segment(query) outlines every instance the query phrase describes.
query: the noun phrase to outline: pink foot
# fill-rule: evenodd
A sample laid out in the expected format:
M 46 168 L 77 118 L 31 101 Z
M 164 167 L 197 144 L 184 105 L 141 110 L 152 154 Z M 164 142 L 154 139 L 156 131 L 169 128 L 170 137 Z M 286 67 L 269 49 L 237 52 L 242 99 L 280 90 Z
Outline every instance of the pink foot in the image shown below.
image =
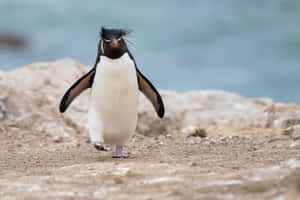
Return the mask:
M 113 158 L 129 158 L 129 156 L 125 154 L 122 153 L 123 147 L 121 146 L 116 146 L 116 150 L 112 157 Z

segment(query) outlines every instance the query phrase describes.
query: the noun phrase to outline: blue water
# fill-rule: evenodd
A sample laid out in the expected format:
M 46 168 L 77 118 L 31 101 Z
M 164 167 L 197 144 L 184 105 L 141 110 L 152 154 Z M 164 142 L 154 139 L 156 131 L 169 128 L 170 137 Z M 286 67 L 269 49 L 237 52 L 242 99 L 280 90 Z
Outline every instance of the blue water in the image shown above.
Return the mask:
M 101 26 L 130 28 L 134 31 L 132 37 L 136 42 L 136 50 L 132 50 L 139 67 L 152 81 L 158 88 L 175 90 L 180 92 L 195 89 L 222 89 L 238 93 L 248 97 L 263 97 L 267 96 L 279 101 L 300 103 L 300 0 L 253 0 L 249 1 L 233 0 L 221 1 L 217 0 L 161 1 L 157 0 L 145 1 L 133 0 L 129 1 L 71 0 L 25 0 L 0 0 L 0 33 L 13 33 L 26 37 L 30 43 L 30 47 L 24 51 L 14 51 L 7 49 L 0 49 L 0 70 L 8 70 L 37 61 L 52 61 L 66 57 L 70 57 L 84 64 L 94 65 L 97 48 L 98 34 Z

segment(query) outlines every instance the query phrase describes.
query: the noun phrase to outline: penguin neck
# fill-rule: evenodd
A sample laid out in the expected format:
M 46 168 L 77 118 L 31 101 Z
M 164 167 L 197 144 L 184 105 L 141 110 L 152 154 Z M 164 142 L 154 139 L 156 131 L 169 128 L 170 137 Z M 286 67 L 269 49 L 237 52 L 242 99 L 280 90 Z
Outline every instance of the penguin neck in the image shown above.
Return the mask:
M 118 59 L 122 57 L 122 56 L 127 52 L 121 49 L 117 49 L 115 50 L 111 50 L 104 53 L 104 57 L 105 56 L 111 59 Z
M 122 60 L 123 57 L 126 57 L 127 53 L 125 51 L 120 57 L 116 58 L 112 58 L 106 55 L 101 55 L 101 59 L 105 59 L 107 61 L 112 62 L 116 62 Z

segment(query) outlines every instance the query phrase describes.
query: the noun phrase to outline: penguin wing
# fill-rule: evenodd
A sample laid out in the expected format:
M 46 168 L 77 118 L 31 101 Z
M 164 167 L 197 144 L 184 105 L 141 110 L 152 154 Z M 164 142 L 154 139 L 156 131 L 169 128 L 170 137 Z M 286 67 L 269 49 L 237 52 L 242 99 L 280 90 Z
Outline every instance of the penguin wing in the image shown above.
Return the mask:
M 164 107 L 163 101 L 159 93 L 156 89 L 146 77 L 136 68 L 137 74 L 138 83 L 139 87 L 139 90 L 144 93 L 144 94 L 150 101 L 154 107 L 157 113 L 160 118 L 163 118 L 165 110 Z
M 93 83 L 94 77 L 96 71 L 94 67 L 93 69 L 83 76 L 72 85 L 67 91 L 63 97 L 60 103 L 60 107 L 59 108 L 61 113 L 65 112 L 68 107 L 75 98 L 83 91 L 88 88 L 92 88 L 91 87 Z

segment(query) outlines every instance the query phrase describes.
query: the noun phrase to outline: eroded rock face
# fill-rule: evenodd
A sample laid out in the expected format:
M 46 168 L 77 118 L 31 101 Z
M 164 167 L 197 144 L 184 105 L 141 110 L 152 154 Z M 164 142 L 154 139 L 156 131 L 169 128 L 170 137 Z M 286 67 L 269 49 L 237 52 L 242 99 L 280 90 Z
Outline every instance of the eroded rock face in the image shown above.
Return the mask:
M 272 100 L 267 98 L 261 99 L 248 99 L 233 93 L 222 91 L 206 90 L 208 91 L 193 91 L 181 94 L 170 91 L 161 91 L 165 106 L 166 111 L 164 119 L 159 119 L 149 101 L 145 98 L 143 94 L 140 95 L 139 116 L 139 120 L 136 132 L 145 135 L 155 135 L 164 134 L 168 132 L 177 131 L 190 127 L 201 128 L 205 129 L 210 133 L 233 133 L 237 131 L 252 132 L 251 128 L 272 129 L 282 130 L 300 123 L 299 115 L 300 109 L 299 105 L 274 104 Z M 58 110 L 59 101 L 67 89 L 80 77 L 88 71 L 89 67 L 84 66 L 77 63 L 70 59 L 64 59 L 56 62 L 48 63 L 37 63 L 8 72 L 1 72 L 0 81 L 0 120 L 18 127 L 54 133 L 60 136 L 70 136 L 78 134 L 87 135 L 87 112 L 90 90 L 85 91 L 82 95 L 73 102 L 66 113 L 60 114 Z
M 59 113 L 59 103 L 66 90 L 80 77 L 88 71 L 89 67 L 83 66 L 69 59 L 65 59 L 56 62 L 48 63 L 37 63 L 9 72 L 0 72 L 0 199 L 18 199 L 22 196 L 26 199 L 138 199 L 146 198 L 165 199 L 254 199 L 258 197 L 262 199 L 296 199 L 299 195 L 299 185 L 300 111 L 300 106 L 293 104 L 274 103 L 271 99 L 248 99 L 236 94 L 223 91 L 193 91 L 181 94 L 170 91 L 160 91 L 165 103 L 166 113 L 163 119 L 158 118 L 151 104 L 142 94 L 140 95 L 139 118 L 136 134 L 133 134 L 125 148 L 132 158 L 127 160 L 113 160 L 110 156 L 113 150 L 108 144 L 108 152 L 98 152 L 88 142 L 87 115 L 90 89 L 76 99 L 64 114 Z

